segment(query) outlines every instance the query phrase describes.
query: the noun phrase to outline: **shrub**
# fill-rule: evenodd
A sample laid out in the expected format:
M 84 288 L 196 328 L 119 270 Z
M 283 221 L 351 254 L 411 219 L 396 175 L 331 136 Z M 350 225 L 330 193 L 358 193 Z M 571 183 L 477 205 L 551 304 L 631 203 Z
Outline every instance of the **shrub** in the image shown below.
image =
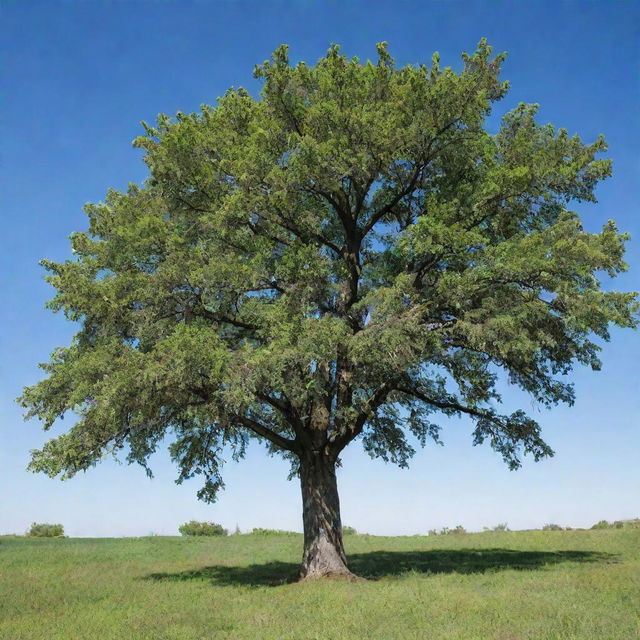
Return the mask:
M 602 520 L 592 526 L 591 529 L 595 530 L 600 529 L 613 529 L 632 528 L 636 526 L 637 520 L 620 521 L 620 520 L 610 523 L 606 520 Z
M 543 531 L 561 531 L 563 530 L 561 526 L 556 524 L 551 523 L 549 524 L 545 524 L 542 528 Z
M 435 529 L 429 530 L 428 535 L 437 535 L 466 534 L 467 532 L 465 528 L 461 525 L 457 525 L 457 526 L 451 529 L 447 527 L 443 527 L 439 532 Z
M 467 532 L 465 528 L 461 525 L 458 525 L 454 528 L 446 531 L 447 534 L 466 534 Z
M 485 532 L 486 531 L 510 531 L 512 530 L 508 527 L 506 522 L 501 522 L 496 525 L 492 527 L 484 527 Z
M 253 528 L 251 533 L 255 535 L 267 536 L 288 535 L 300 535 L 295 532 L 283 530 L 263 528 Z
M 228 535 L 228 531 L 219 524 L 211 522 L 200 522 L 193 520 L 192 521 L 185 523 L 179 527 L 180 534 L 184 536 L 224 536 Z
M 358 531 L 353 527 L 348 526 L 344 526 L 343 525 L 342 530 L 343 535 L 357 535 Z
M 64 529 L 62 524 L 35 523 L 34 521 L 27 535 L 34 537 L 64 537 Z

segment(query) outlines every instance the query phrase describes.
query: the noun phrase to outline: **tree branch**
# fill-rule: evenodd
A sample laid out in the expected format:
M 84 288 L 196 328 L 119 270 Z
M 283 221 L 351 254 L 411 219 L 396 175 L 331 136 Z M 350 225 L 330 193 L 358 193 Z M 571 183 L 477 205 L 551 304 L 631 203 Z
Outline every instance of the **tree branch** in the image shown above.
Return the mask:
M 292 427 L 298 439 L 306 444 L 310 443 L 308 435 L 304 429 L 304 426 L 291 402 L 287 399 L 283 401 L 270 395 L 265 393 L 257 392 L 256 394 L 258 398 L 280 412 L 284 418 Z
M 461 412 L 475 417 L 492 418 L 492 413 L 471 408 L 452 401 L 443 401 L 434 399 L 427 396 L 418 390 L 404 385 L 396 385 L 395 389 L 400 392 L 414 397 L 421 401 L 441 409 Z
M 232 419 L 237 420 L 255 433 L 265 438 L 274 444 L 281 448 L 295 453 L 299 453 L 300 449 L 297 442 L 281 436 L 250 417 L 235 414 L 231 414 Z
M 337 454 L 361 433 L 368 418 L 372 416 L 376 410 L 384 401 L 389 393 L 394 389 L 395 379 L 391 379 L 379 386 L 370 396 L 354 421 L 351 425 L 346 425 L 346 429 L 341 432 L 336 434 L 329 439 L 329 443 Z
M 260 327 L 223 314 L 212 312 L 203 307 L 202 312 L 205 317 L 220 323 L 226 323 L 236 327 L 252 331 L 257 331 Z
M 284 215 L 280 210 L 277 213 L 280 219 L 276 220 L 266 216 L 264 213 L 257 214 L 263 219 L 288 231 L 304 242 L 310 237 L 318 243 L 327 247 L 334 251 L 338 255 L 343 256 L 344 252 L 339 246 L 321 234 L 310 231 L 306 231 L 302 230 L 296 226 L 288 219 Z
M 392 201 L 373 214 L 369 221 L 365 225 L 362 231 L 362 239 L 366 236 L 377 223 L 380 220 L 392 210 L 400 201 L 404 197 L 410 194 L 415 188 L 420 174 L 433 159 L 438 152 L 431 156 L 431 149 L 436 140 L 460 120 L 461 116 L 451 121 L 442 127 L 433 137 L 428 144 L 423 162 L 416 163 L 416 167 L 407 187 L 403 189 L 396 195 Z

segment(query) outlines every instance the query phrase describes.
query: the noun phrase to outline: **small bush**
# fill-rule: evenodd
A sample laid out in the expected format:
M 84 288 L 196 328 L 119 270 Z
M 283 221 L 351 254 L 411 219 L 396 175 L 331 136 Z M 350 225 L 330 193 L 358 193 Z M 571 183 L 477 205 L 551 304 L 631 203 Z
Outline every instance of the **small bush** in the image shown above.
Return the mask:
M 251 532 L 254 535 L 267 536 L 290 535 L 300 535 L 295 532 L 283 530 L 263 528 L 253 528 Z
M 228 535 L 228 531 L 219 524 L 211 522 L 200 522 L 193 520 L 192 521 L 185 523 L 179 527 L 179 531 L 182 536 L 224 536 Z
M 343 525 L 342 530 L 343 535 L 357 535 L 358 531 L 353 527 L 348 526 L 344 526 Z
M 556 524 L 551 523 L 549 524 L 545 524 L 542 528 L 543 531 L 562 531 L 563 529 L 561 526 Z
M 602 520 L 595 524 L 591 528 L 592 530 L 605 529 L 613 529 L 634 528 L 637 524 L 637 520 L 620 521 L 620 520 L 610 523 L 606 520 Z
M 455 528 L 451 529 L 446 529 L 448 530 L 443 529 L 443 533 L 450 534 L 466 534 L 467 532 L 465 528 L 461 525 L 457 525 Z
M 64 529 L 62 524 L 34 523 L 33 522 L 27 536 L 38 537 L 64 537 Z
M 508 527 L 507 523 L 498 523 L 498 524 L 490 528 L 485 528 L 485 530 L 488 530 L 496 532 L 507 532 L 511 530 Z
M 437 535 L 466 534 L 467 532 L 465 528 L 461 525 L 457 525 L 457 526 L 451 529 L 447 527 L 443 527 L 439 532 L 435 529 L 429 530 L 428 535 Z

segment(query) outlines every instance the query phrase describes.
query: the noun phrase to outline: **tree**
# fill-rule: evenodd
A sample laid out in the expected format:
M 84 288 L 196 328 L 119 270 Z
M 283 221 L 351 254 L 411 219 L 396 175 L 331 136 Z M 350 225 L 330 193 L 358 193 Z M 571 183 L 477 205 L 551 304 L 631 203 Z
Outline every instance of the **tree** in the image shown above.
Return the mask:
M 634 294 L 602 290 L 596 275 L 622 272 L 625 236 L 609 221 L 600 233 L 587 233 L 568 203 L 594 200 L 594 186 L 610 174 L 611 161 L 597 157 L 606 147 L 603 137 L 590 144 L 534 120 L 536 105 L 521 104 L 505 115 L 497 135 L 484 128 L 492 103 L 504 97 L 509 85 L 498 78 L 504 54 L 493 57 L 484 39 L 472 55 L 464 54 L 461 72 L 441 67 L 436 53 L 430 65 L 397 67 L 382 43 L 375 63 L 345 58 L 336 45 L 314 66 L 290 65 L 285 45 L 254 72 L 264 82 L 260 100 L 236 88 L 196 114 L 161 115 L 134 144 L 144 150 L 150 176 L 142 187 L 130 185 L 126 193 L 109 191 L 104 203 L 86 205 L 90 230 L 72 235 L 73 261 L 42 261 L 57 292 L 49 307 L 81 325 L 70 347 L 58 349 L 43 367 L 48 377 L 23 392 L 21 403 L 48 428 L 67 411 L 78 414 L 77 424 L 33 453 L 30 469 L 65 478 L 94 465 L 107 453 L 127 449 L 127 461 L 144 464 L 165 437 L 180 471 L 178 482 L 199 474 L 205 481 L 198 497 L 211 502 L 221 487 L 222 450 L 241 458 L 251 437 L 288 459 L 301 482 L 304 530 L 302 577 L 348 573 L 342 538 L 336 471 L 342 449 L 358 438 L 369 454 L 405 467 L 416 445 L 440 437 L 432 413 L 472 418 L 474 445 L 487 441 L 514 470 L 525 453 L 537 459 L 553 455 L 536 422 L 521 411 L 502 416 L 496 385 L 501 374 L 544 406 L 573 402 L 573 387 L 562 377 L 578 362 L 599 369 L 597 338 L 608 340 L 608 325 L 635 326 L 638 306 Z

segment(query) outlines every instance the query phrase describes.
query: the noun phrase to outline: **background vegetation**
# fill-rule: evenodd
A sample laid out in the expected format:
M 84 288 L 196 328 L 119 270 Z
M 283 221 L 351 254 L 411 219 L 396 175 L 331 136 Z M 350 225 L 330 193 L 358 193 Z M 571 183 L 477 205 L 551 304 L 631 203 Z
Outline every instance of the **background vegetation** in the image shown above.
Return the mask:
M 200 522 L 193 520 L 180 526 L 178 530 L 182 536 L 224 536 L 228 535 L 228 531 L 219 524 L 211 522 Z
M 64 528 L 62 524 L 34 523 L 33 522 L 27 534 L 32 537 L 64 537 Z

